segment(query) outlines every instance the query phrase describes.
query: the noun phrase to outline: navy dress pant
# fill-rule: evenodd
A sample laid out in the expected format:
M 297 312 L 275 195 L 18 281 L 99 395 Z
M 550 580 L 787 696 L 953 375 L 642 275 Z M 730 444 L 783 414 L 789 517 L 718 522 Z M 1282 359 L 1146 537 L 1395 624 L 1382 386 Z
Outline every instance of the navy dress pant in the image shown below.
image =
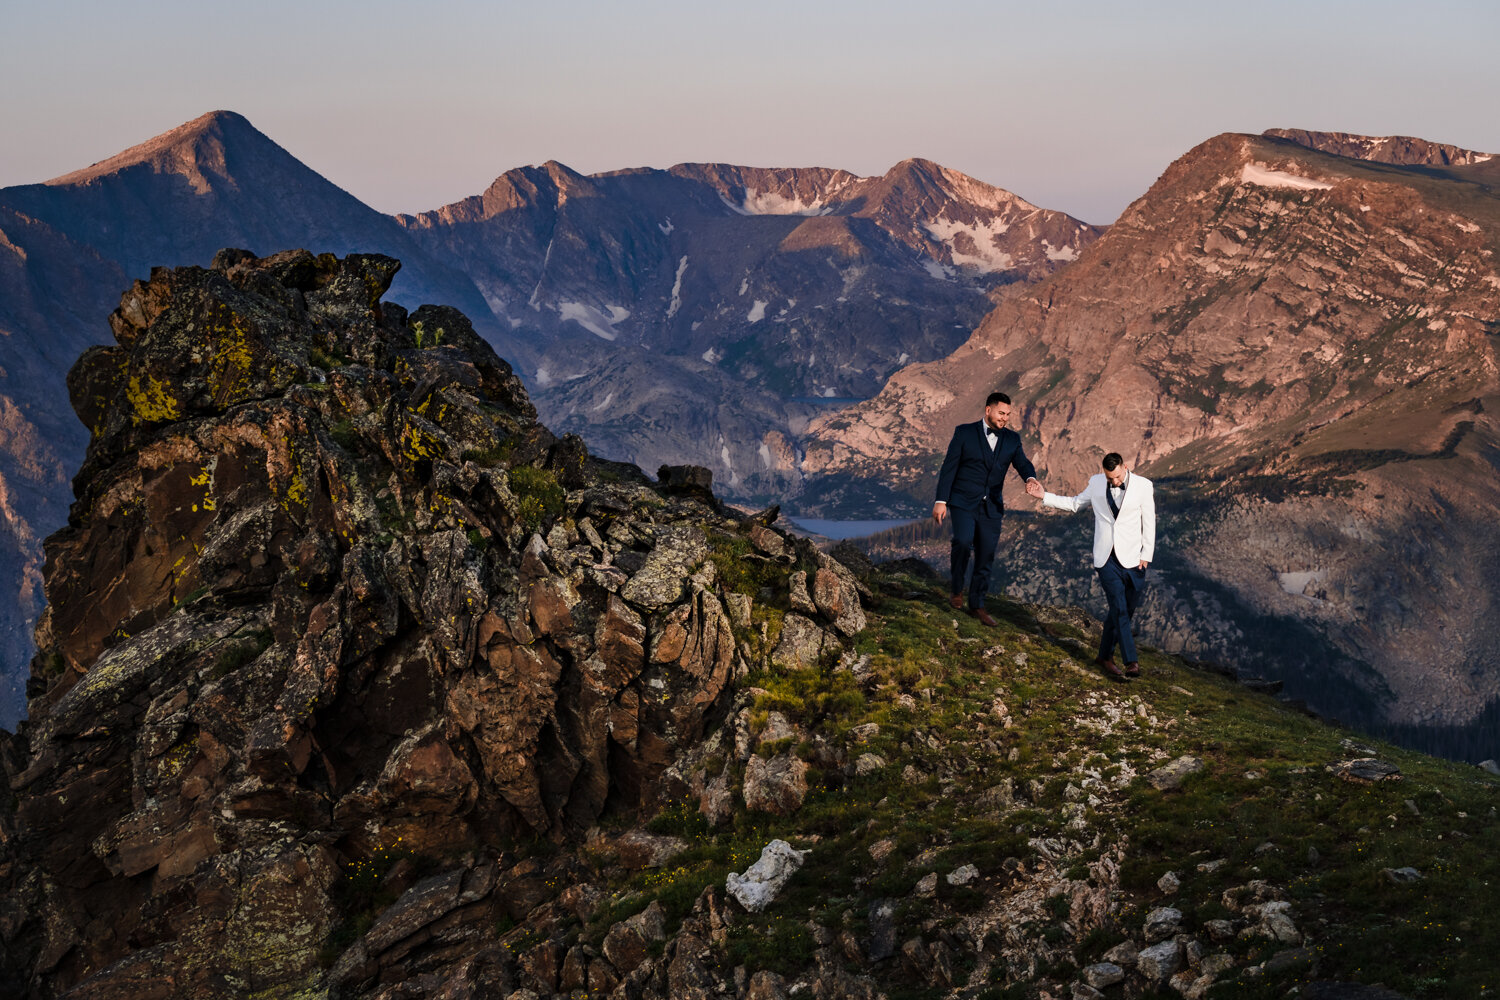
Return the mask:
M 965 574 L 973 555 L 973 569 L 968 588 L 968 605 L 971 610 L 982 607 L 990 584 L 993 564 L 1004 514 L 991 515 L 949 507 L 949 515 L 952 529 L 950 594 L 964 593 Z
M 1099 654 L 1100 659 L 1111 658 L 1117 643 L 1125 663 L 1138 662 L 1138 655 L 1131 628 L 1133 616 L 1146 581 L 1146 571 L 1137 567 L 1124 567 L 1112 552 L 1107 562 L 1096 570 L 1109 607 L 1103 623 L 1103 632 Z

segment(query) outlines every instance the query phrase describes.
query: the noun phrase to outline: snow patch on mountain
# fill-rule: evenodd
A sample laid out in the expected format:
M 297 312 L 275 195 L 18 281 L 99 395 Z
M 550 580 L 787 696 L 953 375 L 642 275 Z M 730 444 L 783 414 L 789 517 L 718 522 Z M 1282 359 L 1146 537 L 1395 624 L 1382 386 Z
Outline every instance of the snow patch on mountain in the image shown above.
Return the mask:
M 776 191 L 761 192 L 754 188 L 746 188 L 741 202 L 736 204 L 721 194 L 721 201 L 735 213 L 744 216 L 768 215 L 819 216 L 831 214 L 835 209 L 831 198 L 850 183 L 846 181 L 823 192 L 823 197 L 815 197 L 805 201 L 801 195 L 788 196 Z
M 608 341 L 615 341 L 619 335 L 613 326 L 629 316 L 629 311 L 617 306 L 606 306 L 612 315 L 607 316 L 595 307 L 576 302 L 558 302 L 557 309 L 561 320 L 565 322 L 570 320 L 576 322 L 586 330 Z
M 1266 187 L 1273 187 L 1306 190 L 1320 190 L 1332 188 L 1333 184 L 1273 169 L 1261 163 L 1252 162 L 1245 164 L 1241 171 L 1240 182 Z
M 764 319 L 767 306 L 770 302 L 756 299 L 746 318 L 749 323 L 755 323 Z
M 681 305 L 681 291 L 683 277 L 688 265 L 689 257 L 685 255 L 680 258 L 677 268 L 668 308 L 666 315 L 669 319 L 675 316 Z
M 1078 256 L 1076 249 L 1071 246 L 1065 246 L 1055 249 L 1049 242 L 1044 240 L 1041 244 L 1048 259 L 1055 261 L 1066 261 L 1070 262 L 1076 260 Z
M 993 273 L 1009 269 L 1014 261 L 1011 255 L 998 249 L 994 242 L 1009 230 L 1010 225 L 998 218 L 985 223 L 966 223 L 940 218 L 924 224 L 927 231 L 932 237 L 948 247 L 955 266 L 979 273 Z

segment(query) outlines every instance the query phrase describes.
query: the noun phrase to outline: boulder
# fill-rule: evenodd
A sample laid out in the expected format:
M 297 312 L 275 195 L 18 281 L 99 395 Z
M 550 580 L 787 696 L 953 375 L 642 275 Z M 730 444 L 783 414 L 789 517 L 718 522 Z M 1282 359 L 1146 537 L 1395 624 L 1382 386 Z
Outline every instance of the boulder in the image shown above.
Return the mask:
M 803 864 L 806 852 L 796 850 L 783 840 L 773 840 L 763 850 L 759 859 L 742 874 L 731 873 L 727 876 L 725 886 L 727 892 L 749 911 L 757 912 L 769 906 Z
M 806 776 L 810 765 L 790 753 L 780 753 L 768 760 L 755 755 L 747 763 L 742 794 L 747 808 L 782 816 L 790 815 L 800 807 L 808 791 Z
M 1401 774 L 1399 767 L 1372 757 L 1366 757 L 1343 762 L 1331 766 L 1330 770 L 1343 780 L 1357 784 L 1367 784 L 1390 780 L 1400 780 Z
M 1168 940 L 1149 946 L 1138 953 L 1136 970 L 1150 983 L 1162 983 L 1169 979 L 1182 965 L 1182 948 L 1175 940 Z
M 1178 790 L 1188 775 L 1198 773 L 1205 769 L 1201 759 L 1186 754 L 1164 766 L 1148 773 L 1147 779 L 1151 786 L 1160 791 Z
M 612 926 L 605 936 L 601 949 L 610 966 L 621 976 L 628 976 L 649 957 L 651 945 L 665 940 L 665 912 L 658 901 L 653 901 L 645 910 Z M 594 976 L 591 969 L 590 980 Z

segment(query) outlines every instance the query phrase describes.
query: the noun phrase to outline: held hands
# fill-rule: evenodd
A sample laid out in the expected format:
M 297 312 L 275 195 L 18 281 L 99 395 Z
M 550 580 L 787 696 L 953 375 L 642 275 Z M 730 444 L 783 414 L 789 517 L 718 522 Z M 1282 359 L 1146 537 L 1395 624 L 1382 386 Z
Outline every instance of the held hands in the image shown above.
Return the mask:
M 1034 478 L 1027 481 L 1025 489 L 1028 495 L 1038 500 L 1043 499 L 1045 491 L 1041 483 Z

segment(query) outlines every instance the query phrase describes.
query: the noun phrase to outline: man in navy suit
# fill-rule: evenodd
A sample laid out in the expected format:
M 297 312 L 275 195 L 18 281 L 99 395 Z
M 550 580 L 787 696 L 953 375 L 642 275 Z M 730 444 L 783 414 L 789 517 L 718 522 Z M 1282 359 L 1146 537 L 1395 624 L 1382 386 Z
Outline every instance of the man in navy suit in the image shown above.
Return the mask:
M 988 396 L 982 421 L 956 426 L 940 471 L 933 514 L 938 524 L 951 517 L 952 527 L 950 605 L 956 609 L 964 607 L 964 580 L 971 554 L 975 560 L 968 588 L 968 612 L 988 627 L 997 625 L 983 606 L 989 584 L 1003 516 L 1002 487 L 1009 468 L 1013 467 L 1027 483 L 1036 481 L 1034 465 L 1026 458 L 1019 435 L 1005 426 L 1012 412 L 1009 396 L 996 391 Z

